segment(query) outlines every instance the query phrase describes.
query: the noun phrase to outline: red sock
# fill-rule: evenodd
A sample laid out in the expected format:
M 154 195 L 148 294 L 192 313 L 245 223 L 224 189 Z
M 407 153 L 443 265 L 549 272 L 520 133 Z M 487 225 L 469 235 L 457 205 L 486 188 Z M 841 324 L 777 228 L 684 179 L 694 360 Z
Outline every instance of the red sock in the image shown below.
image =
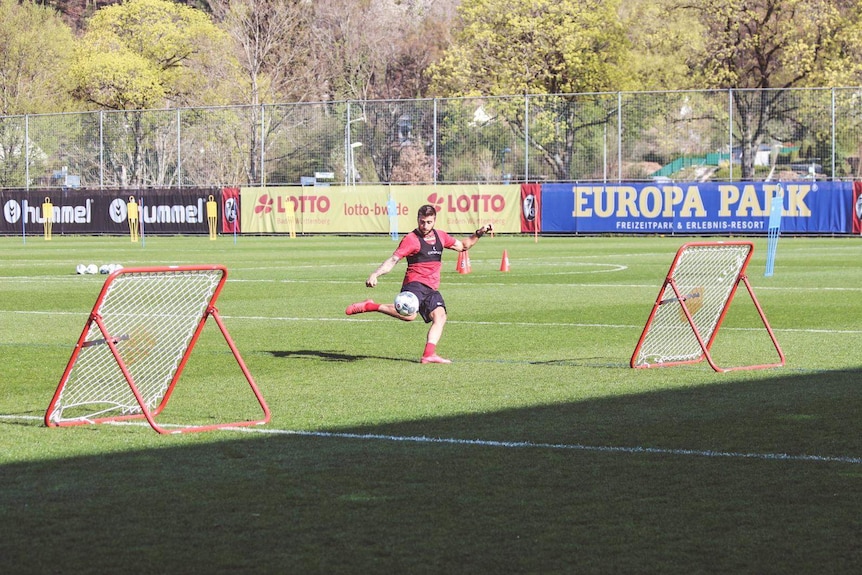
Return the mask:
M 374 312 L 379 310 L 380 304 L 372 302 L 366 303 L 365 310 L 367 312 Z
M 423 357 L 430 357 L 430 356 L 434 355 L 436 348 L 436 344 L 432 343 L 426 343 L 426 345 L 423 353 Z

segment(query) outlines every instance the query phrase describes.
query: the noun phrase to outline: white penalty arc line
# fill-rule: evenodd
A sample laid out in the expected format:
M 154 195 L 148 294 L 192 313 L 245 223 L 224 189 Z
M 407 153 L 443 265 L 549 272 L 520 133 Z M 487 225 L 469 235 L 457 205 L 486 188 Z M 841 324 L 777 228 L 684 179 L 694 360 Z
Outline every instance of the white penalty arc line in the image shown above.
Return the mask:
M 857 465 L 862 464 L 862 457 L 842 456 L 797 455 L 782 453 L 730 452 L 725 451 L 635 446 L 596 446 L 581 444 L 549 443 L 539 442 L 448 438 L 421 436 L 402 436 L 382 434 L 273 429 L 257 427 L 228 427 L 221 430 L 255 434 L 310 437 L 425 444 L 461 445 L 515 449 L 536 449 L 578 451 L 600 453 L 640 454 L 764 460 L 853 464 Z M 0 415 L 0 420 L 41 420 L 42 417 L 14 415 Z M 112 425 L 150 427 L 146 422 L 117 422 Z M 165 428 L 185 426 L 166 424 L 161 424 Z

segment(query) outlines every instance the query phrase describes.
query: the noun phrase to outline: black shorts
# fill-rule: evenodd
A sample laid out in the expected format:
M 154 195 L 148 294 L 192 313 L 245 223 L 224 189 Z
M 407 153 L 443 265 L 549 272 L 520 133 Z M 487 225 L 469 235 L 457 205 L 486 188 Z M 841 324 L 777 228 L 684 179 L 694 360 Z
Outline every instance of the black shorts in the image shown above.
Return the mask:
M 430 323 L 431 319 L 430 315 L 432 311 L 439 307 L 445 308 L 445 303 L 441 293 L 424 284 L 417 282 L 410 282 L 401 286 L 401 291 L 409 291 L 415 294 L 420 302 L 419 309 L 419 313 L 426 323 Z

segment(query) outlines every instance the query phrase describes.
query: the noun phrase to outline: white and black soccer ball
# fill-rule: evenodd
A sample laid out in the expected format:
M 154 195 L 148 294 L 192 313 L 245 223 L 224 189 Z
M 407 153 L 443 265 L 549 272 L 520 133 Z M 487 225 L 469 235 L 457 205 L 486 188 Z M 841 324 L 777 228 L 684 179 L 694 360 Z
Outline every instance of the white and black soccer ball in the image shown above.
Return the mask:
M 98 266 L 95 264 L 89 264 L 86 269 L 86 273 L 91 274 L 97 274 L 99 270 Z
M 419 301 L 416 295 L 409 291 L 402 291 L 395 297 L 394 304 L 395 308 L 398 313 L 403 316 L 409 316 L 417 313 L 419 306 Z
M 80 275 L 86 274 L 87 272 L 87 265 L 82 263 L 76 266 L 76 273 Z

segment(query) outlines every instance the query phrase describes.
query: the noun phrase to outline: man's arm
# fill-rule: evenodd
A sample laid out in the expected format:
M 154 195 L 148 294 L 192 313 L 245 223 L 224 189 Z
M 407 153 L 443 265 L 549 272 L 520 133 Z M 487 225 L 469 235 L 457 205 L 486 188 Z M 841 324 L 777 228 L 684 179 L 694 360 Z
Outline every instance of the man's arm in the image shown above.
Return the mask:
M 459 252 L 468 250 L 477 243 L 479 239 L 487 233 L 493 230 L 493 224 L 488 223 L 478 229 L 470 236 L 462 240 L 456 240 L 452 247 L 452 249 Z
M 377 280 L 379 276 L 387 274 L 393 269 L 400 259 L 401 258 L 394 254 L 387 259 L 370 275 L 366 281 L 366 287 L 375 287 L 377 284 Z

